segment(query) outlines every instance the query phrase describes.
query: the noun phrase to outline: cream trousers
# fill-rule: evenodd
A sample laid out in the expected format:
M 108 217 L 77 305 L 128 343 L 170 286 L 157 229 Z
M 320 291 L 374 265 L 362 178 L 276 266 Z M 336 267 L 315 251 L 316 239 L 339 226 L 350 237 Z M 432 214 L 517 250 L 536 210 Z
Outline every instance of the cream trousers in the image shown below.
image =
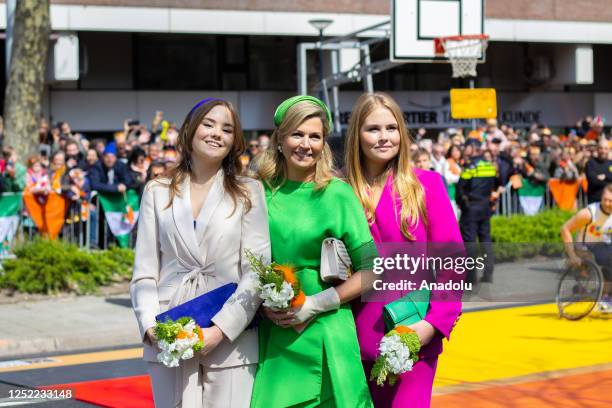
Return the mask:
M 257 364 L 246 365 L 226 368 L 211 368 L 200 366 L 200 379 L 203 388 L 202 397 L 202 408 L 249 408 L 252 390 Z M 156 408 L 192 408 L 182 406 L 180 399 L 181 392 L 177 392 L 177 368 L 166 368 L 161 364 L 148 362 L 148 372 L 151 380 Z

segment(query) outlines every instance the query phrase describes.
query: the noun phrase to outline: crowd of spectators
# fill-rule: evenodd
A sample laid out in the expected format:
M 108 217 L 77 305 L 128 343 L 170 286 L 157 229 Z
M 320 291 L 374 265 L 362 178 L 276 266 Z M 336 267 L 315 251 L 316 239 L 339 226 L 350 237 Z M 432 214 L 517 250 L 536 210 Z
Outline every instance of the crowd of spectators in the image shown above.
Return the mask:
M 150 125 L 146 125 L 136 120 L 125 120 L 122 130 L 114 133 L 112 139 L 98 138 L 87 138 L 83 133 L 73 132 L 68 122 L 59 122 L 51 126 L 46 119 L 41 119 L 39 125 L 39 154 L 22 159 L 14 148 L 6 144 L 0 146 L 2 153 L 0 160 L 0 192 L 32 194 L 43 206 L 51 192 L 63 196 L 68 202 L 67 220 L 80 211 L 83 202 L 89 203 L 93 191 L 104 193 L 123 193 L 131 188 L 141 195 L 146 182 L 160 175 L 177 160 L 175 145 L 178 135 L 177 124 L 164 120 L 163 112 L 157 111 Z M 92 214 L 96 215 L 97 207 L 90 203 L 89 208 Z M 0 143 L 4 140 L 0 117 Z
M 122 131 L 115 132 L 112 140 L 95 138 L 90 140 L 80 133 L 73 132 L 68 122 L 60 122 L 52 126 L 44 119 L 40 119 L 39 134 L 39 155 L 26 158 L 27 167 L 22 162 L 16 151 L 10 146 L 2 145 L 2 157 L 0 161 L 0 187 L 2 192 L 18 192 L 27 191 L 43 198 L 52 191 L 64 195 L 69 201 L 88 197 L 91 191 L 123 193 L 128 189 L 133 189 L 141 193 L 146 182 L 162 174 L 166 168 L 176 161 L 176 151 L 174 146 L 179 133 L 176 125 L 163 119 L 163 113 L 158 111 L 149 127 L 136 120 L 125 120 Z
M 425 132 L 423 128 L 416 132 L 416 141 L 412 144 L 414 166 L 436 171 L 442 175 L 451 193 L 458 180 L 463 168 L 473 158 L 476 151 L 496 166 L 499 189 L 491 200 L 513 185 L 511 181 L 515 175 L 535 186 L 546 185 L 552 178 L 571 183 L 581 180 L 586 180 L 588 203 L 599 201 L 604 186 L 612 182 L 612 156 L 611 152 L 612 140 L 609 134 L 604 133 L 604 118 L 589 116 L 578 122 L 575 128 L 563 133 L 551 131 L 548 127 L 536 124 L 527 129 L 518 130 L 505 124 L 498 125 L 497 120 L 491 119 L 475 130 L 468 130 L 452 128 L 446 130 L 433 139 L 424 137 Z
M 135 189 L 140 195 L 146 182 L 159 176 L 178 159 L 175 145 L 179 131 L 176 124 L 165 120 L 162 112 L 158 111 L 149 125 L 133 120 L 126 120 L 121 131 L 115 132 L 112 139 L 88 138 L 79 132 L 73 132 L 68 122 L 61 122 L 51 125 L 44 119 L 40 120 L 39 134 L 40 154 L 22 161 L 15 149 L 7 145 L 2 146 L 0 162 L 0 192 L 29 192 L 42 202 L 51 191 L 63 195 L 68 201 L 76 203 L 89 198 L 92 191 L 111 193 L 123 193 L 128 189 Z M 474 130 L 450 128 L 433 136 L 424 128 L 413 129 L 413 164 L 418 167 L 436 171 L 442 175 L 453 199 L 454 188 L 466 163 L 478 152 L 496 166 L 500 188 L 496 194 L 502 193 L 515 174 L 535 185 L 544 185 L 552 178 L 572 182 L 584 178 L 588 184 L 588 202 L 598 201 L 603 187 L 612 181 L 611 138 L 605 133 L 604 118 L 589 116 L 578 122 L 575 128 L 565 132 L 554 132 L 546 126 L 535 124 L 528 129 L 517 129 L 490 119 Z M 246 169 L 253 157 L 270 146 L 270 138 L 266 133 L 247 141 L 247 149 L 242 158 Z M 2 140 L 2 123 L 0 117 L 0 144 Z

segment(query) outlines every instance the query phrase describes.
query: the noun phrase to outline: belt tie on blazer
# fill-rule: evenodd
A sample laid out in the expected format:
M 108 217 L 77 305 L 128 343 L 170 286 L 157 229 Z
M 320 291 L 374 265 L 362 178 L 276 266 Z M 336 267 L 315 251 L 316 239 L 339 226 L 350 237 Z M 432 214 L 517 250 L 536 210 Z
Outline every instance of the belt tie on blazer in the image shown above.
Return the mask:
M 215 268 L 214 262 L 209 262 L 202 266 L 197 266 L 187 265 L 179 259 L 179 264 L 182 268 L 177 271 L 178 275 L 183 274 L 184 276 L 172 298 L 169 305 L 169 309 L 181 304 L 198 296 L 199 295 L 208 291 L 209 279 L 214 276 Z
M 187 360 L 182 360 L 177 370 L 177 385 L 183 384 L 177 388 L 178 393 L 176 400 L 177 402 L 182 400 L 182 408 L 201 408 L 203 388 L 200 376 L 200 357 L 197 355 L 192 358 Z M 214 262 L 207 263 L 203 266 L 194 267 L 186 264 L 179 259 L 179 264 L 184 268 L 177 272 L 185 275 L 170 302 L 169 308 L 174 307 L 199 295 L 208 291 L 209 282 L 209 278 L 214 277 Z

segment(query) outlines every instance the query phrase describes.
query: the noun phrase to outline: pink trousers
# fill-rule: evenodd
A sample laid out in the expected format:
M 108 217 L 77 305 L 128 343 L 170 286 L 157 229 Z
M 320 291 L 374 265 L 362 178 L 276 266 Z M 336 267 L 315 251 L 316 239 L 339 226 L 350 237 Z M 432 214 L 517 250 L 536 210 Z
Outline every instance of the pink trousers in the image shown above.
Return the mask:
M 431 398 L 433 382 L 437 366 L 438 356 L 421 358 L 413 368 L 413 370 L 402 375 L 393 387 L 386 385 L 382 387 L 378 386 L 374 381 L 368 381 L 369 386 L 375 408 L 429 408 L 431 403 Z M 363 361 L 364 368 L 366 372 L 366 377 L 369 379 L 373 361 Z

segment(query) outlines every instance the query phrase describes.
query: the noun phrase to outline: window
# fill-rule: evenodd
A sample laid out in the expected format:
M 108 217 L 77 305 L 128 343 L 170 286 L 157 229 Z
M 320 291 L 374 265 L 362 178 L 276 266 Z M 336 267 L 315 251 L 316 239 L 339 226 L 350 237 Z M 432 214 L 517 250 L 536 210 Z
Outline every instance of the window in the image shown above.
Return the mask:
M 295 37 L 268 36 L 253 36 L 249 38 L 249 67 L 250 89 L 261 90 L 281 90 L 294 91 L 297 87 L 297 43 Z
M 217 84 L 217 47 L 216 36 L 200 35 L 167 35 L 136 34 L 134 45 L 134 59 L 135 89 L 172 90 L 218 89 Z

